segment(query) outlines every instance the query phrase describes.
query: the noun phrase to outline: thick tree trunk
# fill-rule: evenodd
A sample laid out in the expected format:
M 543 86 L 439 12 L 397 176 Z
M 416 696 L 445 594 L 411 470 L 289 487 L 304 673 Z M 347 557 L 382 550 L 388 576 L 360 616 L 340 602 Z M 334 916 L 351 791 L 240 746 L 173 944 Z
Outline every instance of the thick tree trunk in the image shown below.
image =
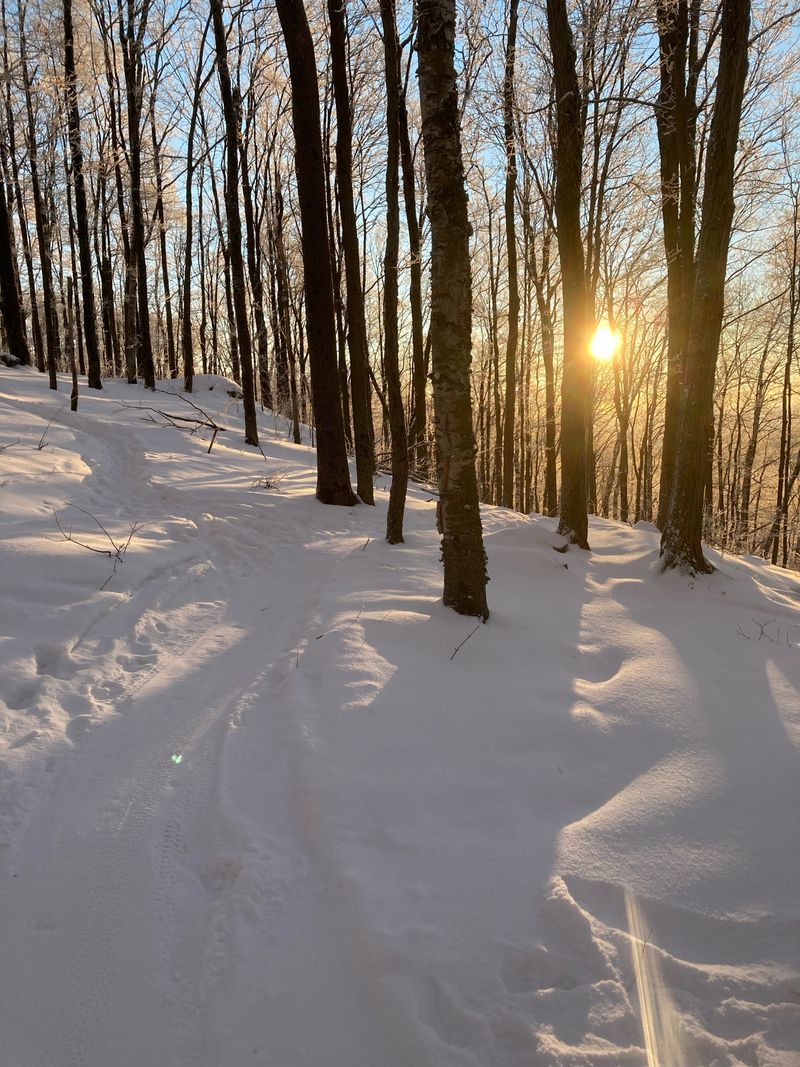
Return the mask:
M 384 356 L 391 441 L 392 482 L 387 517 L 387 540 L 392 544 L 403 542 L 403 521 L 408 479 L 408 450 L 399 362 L 398 303 L 399 213 L 399 132 L 400 88 L 399 45 L 396 26 L 394 0 L 379 0 L 383 35 L 387 97 L 386 224 L 387 234 L 384 261 L 383 309 L 384 313 Z
M 703 506 L 709 451 L 709 430 L 713 417 L 713 391 L 724 303 L 724 286 L 734 207 L 733 192 L 734 169 L 747 66 L 750 0 L 723 0 L 717 92 L 707 152 L 701 224 L 695 268 L 694 290 L 686 359 L 681 421 L 678 439 L 676 467 L 668 515 L 663 534 L 661 551 L 663 567 L 706 573 L 712 569 L 702 553 Z
M 440 523 L 444 572 L 444 602 L 460 613 L 488 619 L 486 556 L 483 544 L 475 467 L 475 450 L 470 389 L 472 310 L 469 241 L 470 232 L 461 146 L 459 111 L 454 60 L 455 32 L 455 0 L 418 0 L 418 69 L 429 218 L 431 226 L 431 341 L 433 356 L 433 386 L 437 444 L 440 458 Z
M 355 212 L 352 177 L 352 120 L 346 50 L 347 33 L 345 0 L 328 0 L 331 55 L 331 72 L 337 119 L 336 153 L 336 173 L 341 221 L 347 303 L 347 337 L 349 352 L 358 495 L 364 503 L 373 504 L 374 444 L 370 386 L 367 362 L 368 354 L 358 235 Z
M 258 445 L 258 437 L 250 331 L 247 309 L 247 295 L 242 246 L 242 234 L 239 204 L 239 126 L 227 57 L 227 45 L 223 21 L 221 0 L 210 0 L 217 59 L 217 68 L 226 129 L 226 174 L 225 197 L 227 225 L 227 241 L 231 278 L 231 291 L 241 366 L 246 444 Z
M 312 400 L 317 438 L 317 498 L 324 503 L 349 506 L 357 502 L 350 481 L 338 380 L 332 275 L 325 201 L 325 186 L 316 63 L 312 38 L 302 0 L 276 0 L 288 56 L 292 91 L 292 114 L 296 153 L 296 169 L 301 223 Z
M 587 420 L 592 378 L 588 348 L 588 315 L 583 243 L 581 235 L 581 186 L 583 145 L 582 106 L 576 70 L 576 56 L 565 0 L 547 0 L 547 22 L 553 62 L 555 91 L 557 100 L 556 181 L 555 201 L 559 251 L 562 275 L 564 339 L 561 428 L 561 492 L 559 532 L 581 548 L 588 549 L 587 476 Z
M 658 0 L 657 17 L 659 38 L 660 86 L 656 109 L 656 123 L 659 147 L 663 235 L 667 269 L 668 342 L 666 393 L 657 525 L 663 530 L 669 508 L 674 476 L 689 328 L 694 279 L 696 189 L 696 72 L 692 69 L 696 59 L 696 25 L 700 9 L 694 0 L 669 0 Z
M 70 147 L 80 266 L 84 333 L 89 388 L 102 389 L 101 365 L 97 334 L 87 203 L 83 170 L 83 155 L 81 143 L 80 122 L 77 94 L 72 17 L 72 0 L 63 0 L 63 15 L 65 50 L 65 82 L 67 121 Z

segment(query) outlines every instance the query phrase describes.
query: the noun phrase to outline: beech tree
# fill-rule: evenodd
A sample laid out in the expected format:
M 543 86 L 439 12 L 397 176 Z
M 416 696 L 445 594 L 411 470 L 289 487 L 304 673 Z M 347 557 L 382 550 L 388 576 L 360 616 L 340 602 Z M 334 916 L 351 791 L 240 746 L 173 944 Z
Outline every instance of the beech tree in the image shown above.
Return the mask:
M 475 466 L 475 449 L 469 379 L 472 341 L 472 305 L 469 242 L 470 232 L 461 145 L 459 104 L 455 70 L 455 0 L 419 0 L 417 49 L 423 143 L 431 236 L 431 332 L 433 389 L 437 446 L 439 450 L 439 515 L 444 571 L 444 603 L 462 614 L 488 618 L 486 554 L 483 543 Z

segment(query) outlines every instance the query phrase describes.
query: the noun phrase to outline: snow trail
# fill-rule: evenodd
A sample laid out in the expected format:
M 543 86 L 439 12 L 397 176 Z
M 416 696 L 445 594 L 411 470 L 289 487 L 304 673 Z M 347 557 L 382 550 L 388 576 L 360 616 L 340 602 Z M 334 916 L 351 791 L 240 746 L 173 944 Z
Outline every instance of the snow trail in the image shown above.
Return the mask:
M 656 534 L 597 519 L 591 526 L 592 553 L 553 553 L 553 523 L 485 508 L 492 619 L 451 655 L 475 626 L 441 607 L 437 542 L 429 494 L 411 492 L 406 545 L 384 543 L 386 485 L 379 479 L 377 508 L 328 509 L 314 502 L 311 449 L 285 444 L 286 426 L 262 414 L 263 455 L 241 446 L 241 417 L 223 379 L 198 379 L 194 399 L 231 428 L 213 446 L 152 423 L 133 407 L 145 393 L 114 382 L 71 415 L 32 372 L 0 373 L 3 432 L 21 444 L 0 453 L 2 468 L 0 699 L 0 1064 L 4 1067 L 238 1067 L 251 1063 L 300 1067 L 653 1067 L 653 1045 L 667 1041 L 686 1067 L 795 1067 L 800 1060 L 800 841 L 795 813 L 800 802 L 800 579 L 751 560 L 720 560 L 717 574 L 694 584 L 654 573 Z M 89 511 L 118 539 L 140 524 L 121 565 L 62 541 L 52 510 L 77 537 L 102 545 Z M 252 487 L 266 474 L 281 477 L 278 491 Z M 45 448 L 35 446 L 54 413 Z

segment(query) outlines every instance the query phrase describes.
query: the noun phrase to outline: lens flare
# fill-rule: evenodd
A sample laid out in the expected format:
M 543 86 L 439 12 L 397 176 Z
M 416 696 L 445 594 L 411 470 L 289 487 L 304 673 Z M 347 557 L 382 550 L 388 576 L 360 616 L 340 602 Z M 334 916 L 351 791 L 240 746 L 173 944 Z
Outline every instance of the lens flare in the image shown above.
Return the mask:
M 652 929 L 648 929 L 644 916 L 634 895 L 626 890 L 625 900 L 633 960 L 648 1067 L 687 1067 L 681 1034 L 679 1016 L 669 991 L 664 982 L 657 953 L 651 941 Z
M 591 355 L 597 360 L 606 362 L 612 360 L 619 350 L 622 343 L 622 338 L 619 332 L 611 329 L 607 324 L 601 324 L 595 331 L 590 344 Z

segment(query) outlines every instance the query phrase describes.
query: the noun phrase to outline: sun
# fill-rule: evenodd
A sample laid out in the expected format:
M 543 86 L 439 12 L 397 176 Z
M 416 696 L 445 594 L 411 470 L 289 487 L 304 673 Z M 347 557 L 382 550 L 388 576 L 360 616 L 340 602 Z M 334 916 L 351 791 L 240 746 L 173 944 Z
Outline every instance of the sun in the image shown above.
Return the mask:
M 611 329 L 607 324 L 603 323 L 596 330 L 590 342 L 590 353 L 596 360 L 606 362 L 612 360 L 619 350 L 622 343 L 622 338 L 619 332 Z

